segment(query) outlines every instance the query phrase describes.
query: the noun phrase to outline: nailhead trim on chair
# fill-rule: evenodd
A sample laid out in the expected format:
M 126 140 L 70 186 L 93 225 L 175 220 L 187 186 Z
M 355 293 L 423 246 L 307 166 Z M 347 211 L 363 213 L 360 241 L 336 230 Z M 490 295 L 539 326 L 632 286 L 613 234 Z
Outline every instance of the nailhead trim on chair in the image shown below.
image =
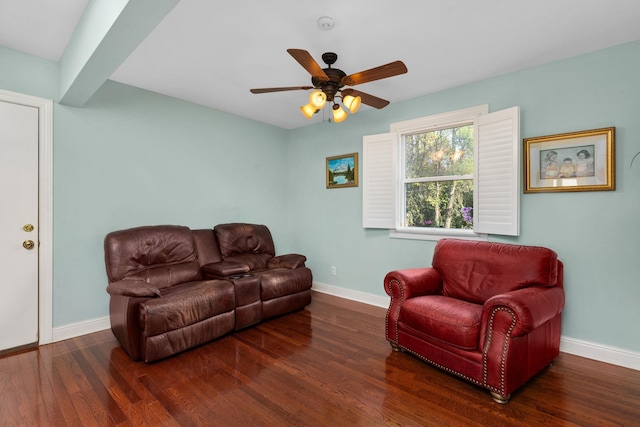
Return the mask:
M 489 321 L 489 327 L 486 341 L 483 354 L 483 386 L 504 396 L 506 395 L 505 390 L 505 362 L 508 349 L 512 332 L 515 327 L 516 321 L 515 313 L 510 309 L 503 307 L 497 307 L 492 310 Z M 512 316 L 512 322 L 507 332 L 503 348 L 500 364 L 500 388 L 499 390 L 492 387 L 487 384 L 487 354 L 491 343 L 493 331 L 493 325 L 495 314 L 499 311 L 503 311 Z
M 399 347 L 398 342 L 398 319 L 400 310 L 397 310 L 395 321 L 395 340 L 390 339 L 388 335 L 389 325 L 389 320 L 391 309 L 394 305 L 394 300 L 393 293 L 391 288 L 393 283 L 397 284 L 400 290 L 401 296 L 400 300 L 401 302 L 405 300 L 404 295 L 404 290 L 399 281 L 397 280 L 391 280 L 384 286 L 388 289 L 388 293 L 391 297 L 390 305 L 385 318 L 385 332 L 387 336 L 387 340 L 392 342 Z
M 385 284 L 391 297 L 390 307 L 387 311 L 385 318 L 385 329 L 387 336 L 387 340 L 395 344 L 398 348 L 407 352 L 427 362 L 440 369 L 460 377 L 468 381 L 506 397 L 505 388 L 505 362 L 512 332 L 516 324 L 516 317 L 513 311 L 504 307 L 498 307 L 494 308 L 490 315 L 488 332 L 483 354 L 483 381 L 481 382 L 435 362 L 399 344 L 398 321 L 400 310 L 397 311 L 395 322 L 395 340 L 389 338 L 388 333 L 389 323 L 389 319 L 391 312 L 391 308 L 394 304 L 394 298 L 391 289 L 394 283 L 398 285 L 401 295 L 401 302 L 404 301 L 404 291 L 398 280 L 394 279 Z M 487 384 L 487 356 L 492 338 L 494 317 L 498 311 L 503 311 L 511 315 L 512 321 L 505 338 L 500 365 L 500 389 Z
M 487 387 L 479 381 L 458 372 L 452 369 L 439 364 L 431 360 L 426 357 L 411 350 L 405 347 L 400 345 L 399 347 L 403 350 L 421 359 L 442 370 L 455 375 L 475 384 L 483 387 Z

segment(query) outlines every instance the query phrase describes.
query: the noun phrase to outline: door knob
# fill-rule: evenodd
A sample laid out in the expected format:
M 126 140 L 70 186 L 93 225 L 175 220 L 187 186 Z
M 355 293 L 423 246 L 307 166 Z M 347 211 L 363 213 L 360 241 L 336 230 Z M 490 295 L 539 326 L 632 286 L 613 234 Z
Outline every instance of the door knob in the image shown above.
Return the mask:
M 22 245 L 25 249 L 29 250 L 33 249 L 35 245 L 34 241 L 30 240 L 25 240 Z
M 30 232 L 34 230 L 34 226 L 31 224 L 27 224 L 23 226 L 23 230 L 26 232 Z

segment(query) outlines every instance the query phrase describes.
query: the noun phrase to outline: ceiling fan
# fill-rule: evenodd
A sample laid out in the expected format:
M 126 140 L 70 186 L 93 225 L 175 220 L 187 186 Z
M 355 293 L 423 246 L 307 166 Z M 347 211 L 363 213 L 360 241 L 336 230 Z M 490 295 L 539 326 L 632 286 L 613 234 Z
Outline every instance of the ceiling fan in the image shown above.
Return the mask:
M 333 103 L 334 121 L 339 122 L 346 118 L 346 113 L 336 101 L 337 96 L 342 98 L 342 102 L 352 113 L 356 112 L 361 102 L 374 108 L 381 109 L 388 105 L 389 101 L 374 96 L 345 86 L 353 86 L 406 73 L 407 69 L 403 61 L 396 61 L 360 72 L 348 75 L 343 71 L 337 68 L 331 68 L 337 59 L 337 54 L 328 51 L 322 55 L 323 62 L 327 64 L 327 68 L 321 68 L 308 51 L 300 49 L 288 49 L 287 52 L 310 73 L 312 86 L 299 86 L 251 89 L 250 92 L 256 94 L 285 91 L 314 89 L 309 98 L 309 104 L 301 107 L 302 113 L 309 119 L 323 107 L 327 101 Z

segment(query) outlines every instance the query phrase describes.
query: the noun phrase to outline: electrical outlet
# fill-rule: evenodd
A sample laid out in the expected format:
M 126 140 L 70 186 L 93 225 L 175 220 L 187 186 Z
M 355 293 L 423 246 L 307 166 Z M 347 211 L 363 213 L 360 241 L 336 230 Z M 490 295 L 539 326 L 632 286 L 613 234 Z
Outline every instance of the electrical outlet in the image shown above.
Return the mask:
M 331 274 L 332 276 L 336 276 L 337 272 L 336 266 L 331 266 Z

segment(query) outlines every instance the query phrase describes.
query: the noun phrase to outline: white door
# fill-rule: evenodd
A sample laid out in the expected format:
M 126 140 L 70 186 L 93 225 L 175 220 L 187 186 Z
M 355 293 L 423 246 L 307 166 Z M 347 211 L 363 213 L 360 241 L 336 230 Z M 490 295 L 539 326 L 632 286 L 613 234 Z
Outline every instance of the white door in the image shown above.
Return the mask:
M 38 108 L 14 103 L 0 101 L 0 347 L 0 351 L 38 342 L 39 309 L 38 298 L 38 254 L 39 250 L 38 227 Z

